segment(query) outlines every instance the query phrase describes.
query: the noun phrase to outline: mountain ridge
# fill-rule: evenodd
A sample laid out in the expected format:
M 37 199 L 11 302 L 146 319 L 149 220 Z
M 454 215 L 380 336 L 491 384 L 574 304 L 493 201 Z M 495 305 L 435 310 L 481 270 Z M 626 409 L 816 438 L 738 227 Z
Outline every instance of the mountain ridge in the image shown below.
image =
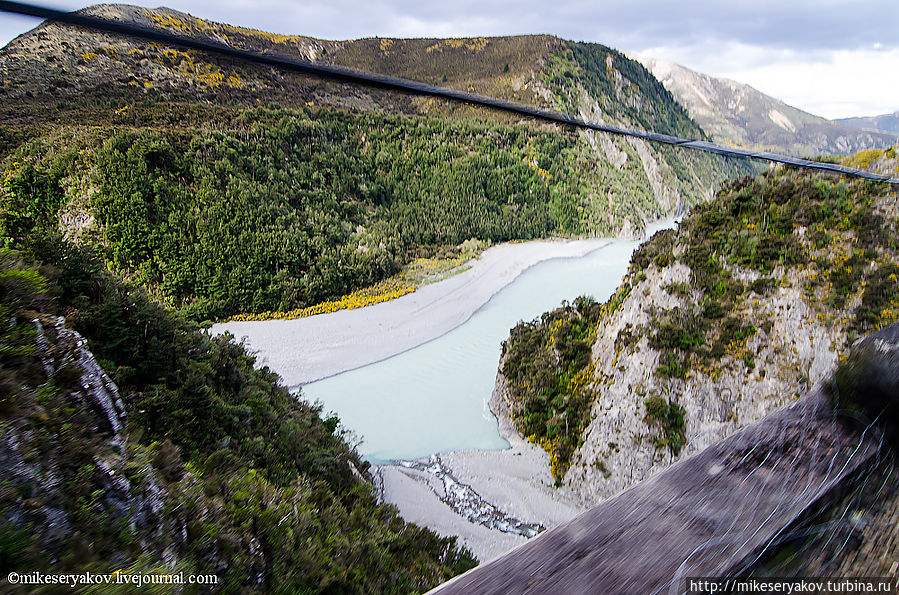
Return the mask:
M 765 94 L 746 84 L 730 79 L 715 77 L 695 71 L 676 63 L 644 56 L 633 56 L 650 70 L 709 134 L 719 142 L 750 148 L 783 152 L 805 157 L 827 154 L 845 155 L 868 149 L 889 147 L 897 142 L 897 133 L 863 130 L 839 121 L 832 121 L 803 111 Z
M 159 28 L 173 34 L 199 38 L 264 53 L 274 51 L 308 60 L 315 60 L 468 90 L 545 107 L 554 107 L 549 90 L 540 85 L 541 68 L 554 52 L 576 44 L 551 35 L 539 34 L 465 38 L 390 38 L 374 37 L 339 41 L 319 39 L 300 35 L 281 35 L 205 20 L 165 7 L 150 9 L 122 4 L 99 4 L 81 10 L 85 14 L 114 20 L 131 22 L 143 27 Z M 185 75 L 184 57 L 175 50 L 165 50 L 163 57 L 152 51 L 160 45 L 111 34 L 86 32 L 72 26 L 43 23 L 33 30 L 18 37 L 1 50 L 4 62 L 25 62 L 29 53 L 52 64 L 50 68 L 37 67 L 36 73 L 50 74 L 51 83 L 61 75 L 70 79 L 64 82 L 81 92 L 107 75 L 123 74 L 119 71 L 110 71 L 112 61 L 145 70 L 149 62 L 161 62 L 166 69 L 141 72 L 116 82 L 151 89 L 165 83 L 174 88 L 179 75 Z M 211 72 L 198 73 L 190 83 L 199 88 L 220 90 L 226 86 L 236 90 L 249 85 L 238 76 L 225 78 L 216 64 L 210 64 Z M 75 64 L 58 64 L 59 57 L 48 54 L 47 49 L 60 54 L 71 53 L 73 41 L 80 42 L 94 40 L 100 53 L 83 52 Z M 6 82 L 4 91 L 12 98 L 18 97 L 33 81 L 21 80 Z M 629 61 L 613 49 L 594 44 L 625 62 Z M 130 64 L 119 48 L 109 48 L 116 42 L 120 43 L 132 59 Z M 635 121 L 626 121 L 604 115 L 617 123 L 635 125 Z M 188 69 L 198 70 L 198 60 L 189 60 Z M 93 75 L 90 80 L 79 80 L 86 72 Z M 253 81 L 253 90 L 260 90 L 260 81 Z M 656 131 L 667 133 L 672 131 L 663 128 Z M 213 57 L 205 56 L 201 59 L 208 62 Z M 654 107 L 644 102 L 650 111 Z M 232 67 L 241 63 L 229 62 Z
M 861 117 L 840 118 L 834 121 L 864 130 L 870 130 L 888 133 L 899 134 L 899 109 L 898 111 L 888 114 L 883 114 L 875 116 Z
M 0 50 L 0 99 L 2 154 L 10 182 L 5 192 L 10 230 L 23 228 L 11 220 L 27 210 L 33 168 L 49 180 L 58 230 L 72 232 L 61 220 L 85 222 L 74 236 L 106 244 L 113 267 L 197 319 L 301 309 L 385 280 L 416 257 L 450 252 L 469 238 L 496 241 L 563 235 L 638 235 L 647 222 L 670 216 L 708 198 L 725 177 L 749 172 L 748 164 L 599 133 L 583 132 L 465 105 L 324 80 L 212 55 L 49 23 Z M 643 67 L 604 45 L 573 43 L 549 36 L 393 40 L 376 38 L 344 42 L 259 33 L 174 12 L 117 5 L 99 5 L 86 12 L 266 51 L 277 51 L 400 76 L 434 82 L 581 115 L 585 118 L 704 139 L 703 131 Z

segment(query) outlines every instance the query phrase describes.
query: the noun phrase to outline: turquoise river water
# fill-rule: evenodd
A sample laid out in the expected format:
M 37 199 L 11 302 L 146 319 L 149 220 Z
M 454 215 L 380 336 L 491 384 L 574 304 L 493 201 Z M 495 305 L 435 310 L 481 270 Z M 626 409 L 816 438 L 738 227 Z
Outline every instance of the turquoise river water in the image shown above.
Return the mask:
M 447 451 L 465 449 L 503 449 L 509 445 L 498 433 L 496 420 L 488 408 L 488 401 L 495 383 L 502 342 L 508 337 L 510 329 L 522 320 L 530 320 L 580 295 L 590 295 L 600 302 L 607 300 L 622 281 L 631 255 L 640 242 L 615 241 L 583 257 L 548 260 L 531 267 L 498 293 L 464 324 L 436 339 L 386 360 L 303 386 L 302 395 L 306 400 L 322 402 L 325 411 L 338 415 L 344 428 L 353 433 L 361 456 L 374 463 L 416 458 Z M 651 232 L 668 225 L 657 225 Z

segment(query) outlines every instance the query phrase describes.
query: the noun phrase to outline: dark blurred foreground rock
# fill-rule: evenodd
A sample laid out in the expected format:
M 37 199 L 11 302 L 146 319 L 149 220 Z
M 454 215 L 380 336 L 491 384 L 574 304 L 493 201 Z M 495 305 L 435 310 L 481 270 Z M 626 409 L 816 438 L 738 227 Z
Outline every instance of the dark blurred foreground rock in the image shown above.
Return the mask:
M 849 357 L 822 387 L 715 445 L 679 463 L 497 559 L 456 578 L 432 591 L 441 595 L 489 593 L 684 593 L 687 577 L 721 577 L 742 573 L 767 552 L 770 545 L 812 512 L 823 507 L 878 459 L 883 429 L 889 437 L 899 415 L 899 323 L 871 335 L 854 346 Z
M 894 443 L 899 436 L 899 322 L 870 335 L 855 344 L 845 362 L 841 364 L 826 387 L 836 408 L 857 412 L 865 419 L 876 420 L 879 426 Z

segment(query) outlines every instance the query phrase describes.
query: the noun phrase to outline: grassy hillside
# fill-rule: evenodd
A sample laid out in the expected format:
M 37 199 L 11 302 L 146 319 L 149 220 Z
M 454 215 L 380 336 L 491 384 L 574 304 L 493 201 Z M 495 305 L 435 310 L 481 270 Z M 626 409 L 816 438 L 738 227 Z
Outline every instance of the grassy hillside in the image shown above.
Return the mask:
M 16 39 L 2 50 L 2 209 L 0 217 L 8 246 L 26 247 L 29 235 L 56 228 L 71 240 L 103 246 L 105 261 L 118 273 L 149 288 L 153 296 L 197 319 L 304 308 L 386 279 L 415 257 L 452 253 L 463 240 L 499 241 L 561 235 L 633 233 L 646 223 L 705 199 L 717 183 L 746 168 L 709 155 L 658 149 L 648 145 L 525 122 L 484 111 L 300 77 L 192 52 L 50 24 Z M 338 42 L 274 35 L 203 21 L 180 13 L 115 5 L 88 9 L 101 16 L 131 20 L 185 34 L 224 40 L 234 46 L 317 58 L 564 109 L 578 109 L 612 122 L 698 137 L 703 134 L 642 67 L 604 46 L 572 43 L 545 36 L 444 40 L 365 40 Z
M 72 248 L 58 238 L 33 244 L 31 252 L 0 251 L 0 312 L 5 322 L 0 334 L 0 386 L 0 460 L 4 461 L 0 495 L 0 570 L 25 573 L 37 570 L 57 572 L 195 573 L 216 575 L 217 592 L 409 593 L 423 591 L 474 565 L 469 553 L 456 549 L 453 542 L 401 521 L 393 507 L 376 504 L 364 464 L 336 430 L 337 418 L 322 419 L 320 410 L 289 394 L 267 368 L 254 369 L 254 358 L 227 337 L 210 338 L 193 324 L 151 302 L 145 291 L 117 280 L 87 251 Z M 95 366 L 93 354 L 108 376 Z

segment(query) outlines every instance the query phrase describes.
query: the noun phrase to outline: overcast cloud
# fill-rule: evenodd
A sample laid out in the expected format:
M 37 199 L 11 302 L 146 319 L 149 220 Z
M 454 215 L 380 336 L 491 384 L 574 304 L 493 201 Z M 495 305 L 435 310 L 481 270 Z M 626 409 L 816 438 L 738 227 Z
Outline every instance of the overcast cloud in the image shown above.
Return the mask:
M 549 33 L 569 39 L 599 42 L 624 51 L 675 61 L 695 70 L 748 83 L 762 91 L 815 114 L 831 118 L 886 113 L 899 110 L 899 0 L 703 0 L 683 3 L 666 0 L 561 0 L 554 2 L 531 0 L 457 0 L 432 3 L 419 0 L 341 0 L 298 2 L 287 0 L 223 0 L 213 3 L 201 0 L 133 1 L 144 6 L 166 5 L 203 18 L 288 34 L 300 34 L 330 39 L 348 39 L 373 36 L 428 37 Z M 0 45 L 35 25 L 36 20 L 0 14 Z M 62 1 L 42 4 L 72 11 L 85 5 L 79 2 Z

